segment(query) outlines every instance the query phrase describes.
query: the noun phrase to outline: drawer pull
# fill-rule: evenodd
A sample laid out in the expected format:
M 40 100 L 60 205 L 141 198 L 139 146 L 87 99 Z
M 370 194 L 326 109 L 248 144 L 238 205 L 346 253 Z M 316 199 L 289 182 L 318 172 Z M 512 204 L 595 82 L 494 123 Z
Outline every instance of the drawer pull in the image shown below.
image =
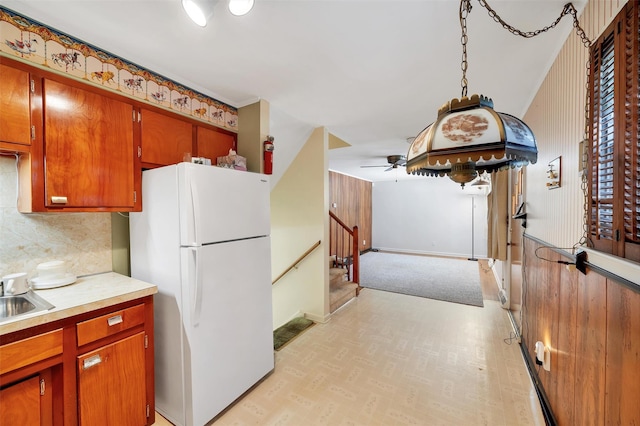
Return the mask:
M 120 314 L 118 314 L 107 319 L 108 324 L 109 326 L 113 326 L 119 324 L 123 322 L 122 315 Z
M 52 196 L 51 199 L 51 203 L 54 204 L 66 204 L 67 202 L 67 197 L 65 196 Z
M 101 358 L 99 354 L 96 354 L 84 360 L 83 361 L 83 369 L 87 369 L 95 366 L 101 363 Z

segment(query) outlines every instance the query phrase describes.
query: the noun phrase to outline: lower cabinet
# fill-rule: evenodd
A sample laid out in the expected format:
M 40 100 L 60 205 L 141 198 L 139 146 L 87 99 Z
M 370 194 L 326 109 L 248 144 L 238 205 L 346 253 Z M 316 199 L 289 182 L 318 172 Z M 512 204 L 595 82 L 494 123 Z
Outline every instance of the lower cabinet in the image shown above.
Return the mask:
M 153 296 L 146 297 L 8 334 L 0 335 L 0 426 L 20 425 L 108 425 L 141 426 L 155 424 L 153 317 Z
M 5 426 L 46 425 L 52 424 L 51 411 L 51 392 L 46 389 L 47 381 L 43 376 L 48 376 L 47 371 L 4 388 L 0 392 L 0 423 Z
M 147 402 L 145 384 L 145 336 L 144 331 L 134 335 L 90 352 L 78 357 L 78 396 L 79 424 L 84 425 L 106 424 L 111 425 L 144 425 L 147 421 Z

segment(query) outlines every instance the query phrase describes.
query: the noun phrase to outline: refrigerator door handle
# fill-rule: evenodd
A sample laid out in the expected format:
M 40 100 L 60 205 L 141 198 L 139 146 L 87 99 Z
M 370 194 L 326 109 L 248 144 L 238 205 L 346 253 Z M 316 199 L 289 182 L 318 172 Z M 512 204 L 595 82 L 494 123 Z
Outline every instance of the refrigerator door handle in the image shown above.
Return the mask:
M 197 248 L 191 248 L 190 250 L 192 254 L 193 264 L 193 278 L 191 309 L 191 319 L 192 327 L 198 326 L 201 312 L 202 290 L 200 267 Z
M 192 210 L 192 218 L 191 222 L 193 226 L 193 235 L 192 233 L 193 240 L 192 244 L 196 245 L 198 240 L 198 236 L 197 227 L 199 219 L 200 203 L 198 192 L 196 185 L 195 179 L 189 179 L 189 185 L 191 194 Z

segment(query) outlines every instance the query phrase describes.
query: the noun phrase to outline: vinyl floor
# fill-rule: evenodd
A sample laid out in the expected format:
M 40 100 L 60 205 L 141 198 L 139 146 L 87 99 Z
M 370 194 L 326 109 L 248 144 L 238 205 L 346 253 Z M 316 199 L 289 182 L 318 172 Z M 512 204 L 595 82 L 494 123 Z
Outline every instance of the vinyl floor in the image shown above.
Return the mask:
M 486 295 L 484 308 L 445 302 L 364 288 L 359 297 L 338 310 L 327 323 L 315 325 L 275 354 L 276 366 L 273 372 L 210 424 L 217 425 L 511 425 L 545 425 L 539 403 L 516 341 L 510 339 L 512 329 L 507 313 L 494 298 L 492 285 L 482 286 Z M 157 416 L 156 425 L 169 425 L 161 416 Z

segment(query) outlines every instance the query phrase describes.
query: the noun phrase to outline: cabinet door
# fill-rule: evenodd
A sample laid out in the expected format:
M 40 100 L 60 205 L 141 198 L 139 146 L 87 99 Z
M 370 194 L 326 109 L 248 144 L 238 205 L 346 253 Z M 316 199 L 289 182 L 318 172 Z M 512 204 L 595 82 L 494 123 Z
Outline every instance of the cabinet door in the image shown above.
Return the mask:
M 40 393 L 40 378 L 36 376 L 0 390 L 0 419 L 3 426 L 10 426 L 39 425 L 44 424 L 41 422 Z
M 185 154 L 192 154 L 192 147 L 193 135 L 192 124 L 188 122 L 149 110 L 141 109 L 141 146 L 142 152 L 141 161 L 144 163 L 150 163 L 160 165 L 166 165 L 175 164 L 183 161 Z
M 197 127 L 197 151 L 195 156 L 200 157 L 210 158 L 214 166 L 217 161 L 217 157 L 228 155 L 230 149 L 235 149 L 235 137 L 234 135 L 221 132 L 202 127 Z
M 79 424 L 84 425 L 126 425 L 141 426 L 147 423 L 144 332 L 139 333 L 78 357 L 78 402 Z
M 132 105 L 86 90 L 45 79 L 43 93 L 44 101 L 45 135 L 44 142 L 45 164 L 45 207 L 98 207 L 130 209 L 134 207 L 134 178 L 133 109 Z
M 17 144 L 31 145 L 30 101 L 30 80 L 28 72 L 20 70 L 4 65 L 0 64 L 0 142 L 19 143 Z

